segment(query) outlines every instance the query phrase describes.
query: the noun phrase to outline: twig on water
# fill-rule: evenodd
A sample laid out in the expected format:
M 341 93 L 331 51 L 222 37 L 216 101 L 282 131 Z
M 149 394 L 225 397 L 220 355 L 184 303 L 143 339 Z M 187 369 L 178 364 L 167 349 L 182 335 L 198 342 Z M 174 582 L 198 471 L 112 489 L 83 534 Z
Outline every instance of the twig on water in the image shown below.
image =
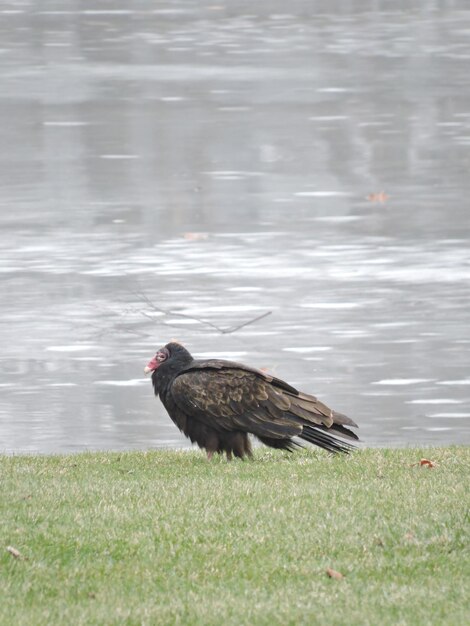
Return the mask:
M 154 311 L 162 314 L 165 316 L 174 316 L 195 321 L 205 326 L 213 329 L 222 334 L 228 334 L 233 333 L 248 325 L 252 324 L 272 314 L 272 311 L 268 311 L 256 317 L 236 325 L 228 327 L 222 327 L 204 318 L 176 311 L 165 309 L 154 304 L 144 293 L 138 292 L 133 292 L 136 297 L 141 301 L 145 303 Z M 141 314 L 147 318 L 155 322 L 155 318 L 144 311 L 140 311 Z
M 254 318 L 235 326 L 230 327 L 226 329 L 221 329 L 222 334 L 227 334 L 232 333 L 246 326 L 256 322 L 272 314 L 272 311 L 268 311 Z

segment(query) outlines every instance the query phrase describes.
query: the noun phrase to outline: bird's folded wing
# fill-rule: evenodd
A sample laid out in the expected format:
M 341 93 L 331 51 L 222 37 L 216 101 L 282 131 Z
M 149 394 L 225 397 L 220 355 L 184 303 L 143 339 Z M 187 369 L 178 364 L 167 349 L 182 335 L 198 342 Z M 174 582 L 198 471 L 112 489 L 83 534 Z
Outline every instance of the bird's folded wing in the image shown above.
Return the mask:
M 313 396 L 291 393 L 267 380 L 257 372 L 239 368 L 224 367 L 219 369 L 199 368 L 188 371 L 176 377 L 171 387 L 171 394 L 177 405 L 190 416 L 212 426 L 230 430 L 245 430 L 262 436 L 289 437 L 301 433 L 304 422 L 325 427 L 331 426 L 333 419 L 331 410 Z

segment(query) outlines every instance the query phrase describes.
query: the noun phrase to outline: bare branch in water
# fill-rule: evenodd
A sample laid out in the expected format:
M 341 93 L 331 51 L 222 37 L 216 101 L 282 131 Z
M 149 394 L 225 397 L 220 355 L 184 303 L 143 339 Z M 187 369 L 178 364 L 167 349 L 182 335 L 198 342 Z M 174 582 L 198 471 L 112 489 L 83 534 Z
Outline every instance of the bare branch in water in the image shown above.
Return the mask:
M 254 318 L 240 324 L 221 331 L 223 334 L 227 334 L 235 332 L 240 329 L 248 325 L 256 322 L 272 314 L 272 311 L 268 311 Z
M 222 334 L 230 334 L 235 332 L 246 326 L 256 322 L 272 314 L 272 311 L 268 311 L 256 317 L 236 325 L 229 327 L 221 327 L 206 319 L 201 317 L 171 310 L 165 309 L 156 305 L 142 292 L 133 292 L 134 295 L 142 302 L 148 305 L 152 310 L 165 316 L 179 317 L 195 321 L 202 325 L 213 329 Z M 141 314 L 147 318 L 155 322 L 155 318 L 144 311 L 140 311 Z M 162 322 L 166 325 L 172 325 L 167 322 Z

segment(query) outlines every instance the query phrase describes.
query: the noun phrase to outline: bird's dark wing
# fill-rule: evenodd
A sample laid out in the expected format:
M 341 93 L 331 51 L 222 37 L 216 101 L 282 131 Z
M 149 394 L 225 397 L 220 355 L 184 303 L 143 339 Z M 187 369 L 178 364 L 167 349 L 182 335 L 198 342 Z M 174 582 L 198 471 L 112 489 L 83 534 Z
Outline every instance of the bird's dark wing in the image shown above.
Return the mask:
M 275 377 L 268 373 L 258 369 L 248 366 L 244 364 L 232 361 L 220 359 L 209 359 L 205 360 L 194 360 L 187 370 L 202 369 L 211 369 L 218 370 L 233 369 L 251 373 L 268 382 L 271 382 L 280 388 L 295 394 L 299 394 L 298 390 L 293 387 L 281 379 Z
M 283 438 L 301 434 L 305 423 L 329 429 L 333 422 L 333 412 L 313 396 L 300 393 L 292 387 L 264 373 L 235 363 L 215 361 L 216 367 L 212 366 L 208 360 L 201 365 L 193 365 L 186 371 L 176 377 L 171 386 L 171 394 L 174 401 L 182 410 L 190 416 L 220 430 L 242 430 L 262 437 Z
M 313 395 L 301 392 L 284 381 L 264 371 L 236 362 L 220 359 L 210 359 L 208 360 L 196 360 L 189 366 L 188 370 L 202 369 L 213 369 L 222 371 L 230 369 L 246 372 L 253 374 L 259 379 L 271 384 L 277 391 L 290 398 L 291 403 L 297 409 L 299 417 L 303 417 L 308 421 L 312 421 L 317 424 L 316 416 L 321 416 L 326 419 L 322 420 L 323 425 L 328 428 L 333 424 L 339 424 L 357 427 L 357 425 L 351 418 L 332 410 Z M 306 414 L 301 413 L 303 408 Z M 354 434 L 352 438 L 357 438 Z

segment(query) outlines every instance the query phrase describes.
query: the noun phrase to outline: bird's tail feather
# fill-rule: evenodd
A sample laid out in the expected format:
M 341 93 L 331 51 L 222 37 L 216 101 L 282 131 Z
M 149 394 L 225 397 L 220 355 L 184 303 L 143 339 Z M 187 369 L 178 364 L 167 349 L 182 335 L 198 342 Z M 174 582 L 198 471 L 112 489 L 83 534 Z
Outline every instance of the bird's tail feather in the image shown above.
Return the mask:
M 344 438 L 351 439 L 358 442 L 359 438 L 358 435 L 349 429 L 342 425 L 334 423 L 330 428 L 320 426 L 318 427 L 323 429 L 323 430 L 331 432 L 334 435 Z
M 353 445 L 349 443 L 340 441 L 335 437 L 324 431 L 308 425 L 304 425 L 302 432 L 299 436 L 303 439 L 328 451 L 334 453 L 339 453 L 339 452 L 347 454 L 354 449 Z
M 294 441 L 290 438 L 273 438 L 265 437 L 257 435 L 257 438 L 263 443 L 268 446 L 275 448 L 282 449 L 292 452 L 299 448 L 303 447 L 300 444 Z
M 358 426 L 354 420 L 353 420 L 349 417 L 343 414 L 336 411 L 333 411 L 333 416 L 334 424 L 338 424 L 343 425 L 356 427 L 357 428 Z

